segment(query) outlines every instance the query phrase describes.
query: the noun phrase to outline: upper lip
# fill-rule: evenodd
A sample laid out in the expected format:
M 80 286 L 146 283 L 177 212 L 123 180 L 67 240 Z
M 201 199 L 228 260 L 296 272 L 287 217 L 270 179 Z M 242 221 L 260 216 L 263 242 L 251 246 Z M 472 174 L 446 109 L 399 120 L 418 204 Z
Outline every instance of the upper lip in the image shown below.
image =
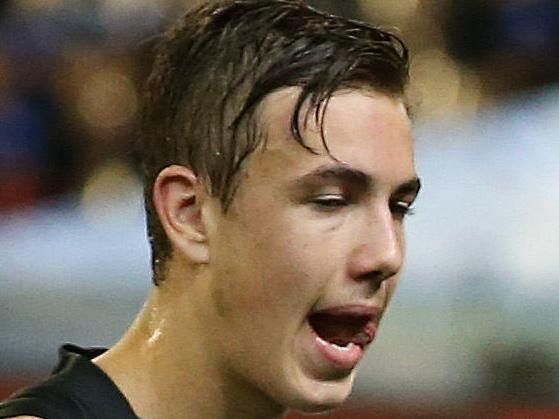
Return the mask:
M 359 317 L 368 317 L 372 319 L 376 319 L 382 312 L 382 308 L 375 306 L 368 305 L 362 304 L 349 304 L 347 305 L 342 305 L 328 306 L 324 308 L 320 308 L 312 310 L 310 314 L 324 313 L 334 315 L 343 315 Z

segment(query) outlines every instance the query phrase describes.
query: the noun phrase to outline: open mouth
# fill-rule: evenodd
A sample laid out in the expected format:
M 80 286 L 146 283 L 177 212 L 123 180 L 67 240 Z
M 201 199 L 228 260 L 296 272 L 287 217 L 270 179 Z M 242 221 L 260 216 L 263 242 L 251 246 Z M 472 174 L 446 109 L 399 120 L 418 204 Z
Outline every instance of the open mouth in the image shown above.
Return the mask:
M 339 347 L 350 347 L 352 344 L 363 348 L 369 344 L 373 340 L 376 328 L 374 320 L 375 316 L 371 314 L 357 313 L 350 310 L 333 309 L 311 313 L 308 318 L 308 322 L 318 337 L 324 341 Z

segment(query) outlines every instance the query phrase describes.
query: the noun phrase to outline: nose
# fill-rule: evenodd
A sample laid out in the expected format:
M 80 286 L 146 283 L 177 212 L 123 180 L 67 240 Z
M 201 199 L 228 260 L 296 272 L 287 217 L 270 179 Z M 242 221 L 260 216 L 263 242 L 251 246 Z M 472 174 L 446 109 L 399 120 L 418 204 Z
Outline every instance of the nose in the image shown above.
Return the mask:
M 368 216 L 359 232 L 355 237 L 356 240 L 349 259 L 349 276 L 356 281 L 373 281 L 378 286 L 385 280 L 392 277 L 398 273 L 402 267 L 404 258 L 405 246 L 401 221 L 396 220 L 388 207 L 374 210 L 374 215 Z

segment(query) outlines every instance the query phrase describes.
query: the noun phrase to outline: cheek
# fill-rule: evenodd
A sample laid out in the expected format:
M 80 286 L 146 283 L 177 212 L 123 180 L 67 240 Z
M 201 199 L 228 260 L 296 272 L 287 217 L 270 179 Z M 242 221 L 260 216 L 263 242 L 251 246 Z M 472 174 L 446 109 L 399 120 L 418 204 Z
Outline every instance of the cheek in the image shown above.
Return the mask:
M 248 230 L 239 230 L 229 236 L 236 237 L 235 243 L 223 243 L 216 259 L 220 261 L 218 274 L 224 283 L 219 286 L 221 294 L 229 296 L 230 305 L 250 306 L 253 313 L 266 313 L 292 311 L 296 313 L 307 311 L 317 297 L 323 284 L 329 276 L 326 272 L 328 268 L 318 242 L 314 236 L 302 226 L 297 227 L 292 223 L 278 222 L 268 217 L 266 225 Z
M 306 306 L 314 297 L 320 285 L 320 276 L 319 266 L 310 255 L 310 245 L 292 236 L 289 231 L 282 231 L 282 237 L 266 238 L 261 241 L 255 241 L 252 253 L 256 255 L 257 263 L 253 272 L 253 281 L 251 281 L 255 287 L 254 292 L 263 304 L 265 309 L 269 309 L 270 305 L 277 307 L 278 309 L 301 310 L 301 306 Z

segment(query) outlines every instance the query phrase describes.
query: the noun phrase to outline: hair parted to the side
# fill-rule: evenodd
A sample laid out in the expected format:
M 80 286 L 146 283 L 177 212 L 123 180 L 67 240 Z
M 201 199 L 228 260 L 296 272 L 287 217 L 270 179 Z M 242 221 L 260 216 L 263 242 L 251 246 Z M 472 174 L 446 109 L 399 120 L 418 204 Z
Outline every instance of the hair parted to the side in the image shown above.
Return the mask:
M 306 101 L 320 125 L 329 99 L 336 90 L 353 85 L 360 85 L 397 97 L 402 97 L 408 80 L 408 52 L 402 41 L 396 36 L 364 23 L 322 13 L 297 0 L 227 0 L 212 2 L 187 13 L 167 32 L 157 48 L 153 71 L 148 80 L 138 149 L 144 177 L 148 233 L 152 249 L 152 262 L 155 284 L 163 279 L 162 266 L 171 253 L 171 246 L 160 223 L 152 201 L 153 186 L 158 173 L 168 165 L 179 164 L 189 167 L 202 179 L 212 195 L 220 199 L 224 213 L 228 209 L 237 187 L 239 171 L 247 157 L 263 143 L 264 137 L 255 111 L 266 96 L 282 87 L 299 86 L 301 91 L 290 122 L 294 139 L 311 152 L 315 152 L 305 144 L 300 125 L 300 114 Z M 323 137 L 324 147 L 329 150 Z

